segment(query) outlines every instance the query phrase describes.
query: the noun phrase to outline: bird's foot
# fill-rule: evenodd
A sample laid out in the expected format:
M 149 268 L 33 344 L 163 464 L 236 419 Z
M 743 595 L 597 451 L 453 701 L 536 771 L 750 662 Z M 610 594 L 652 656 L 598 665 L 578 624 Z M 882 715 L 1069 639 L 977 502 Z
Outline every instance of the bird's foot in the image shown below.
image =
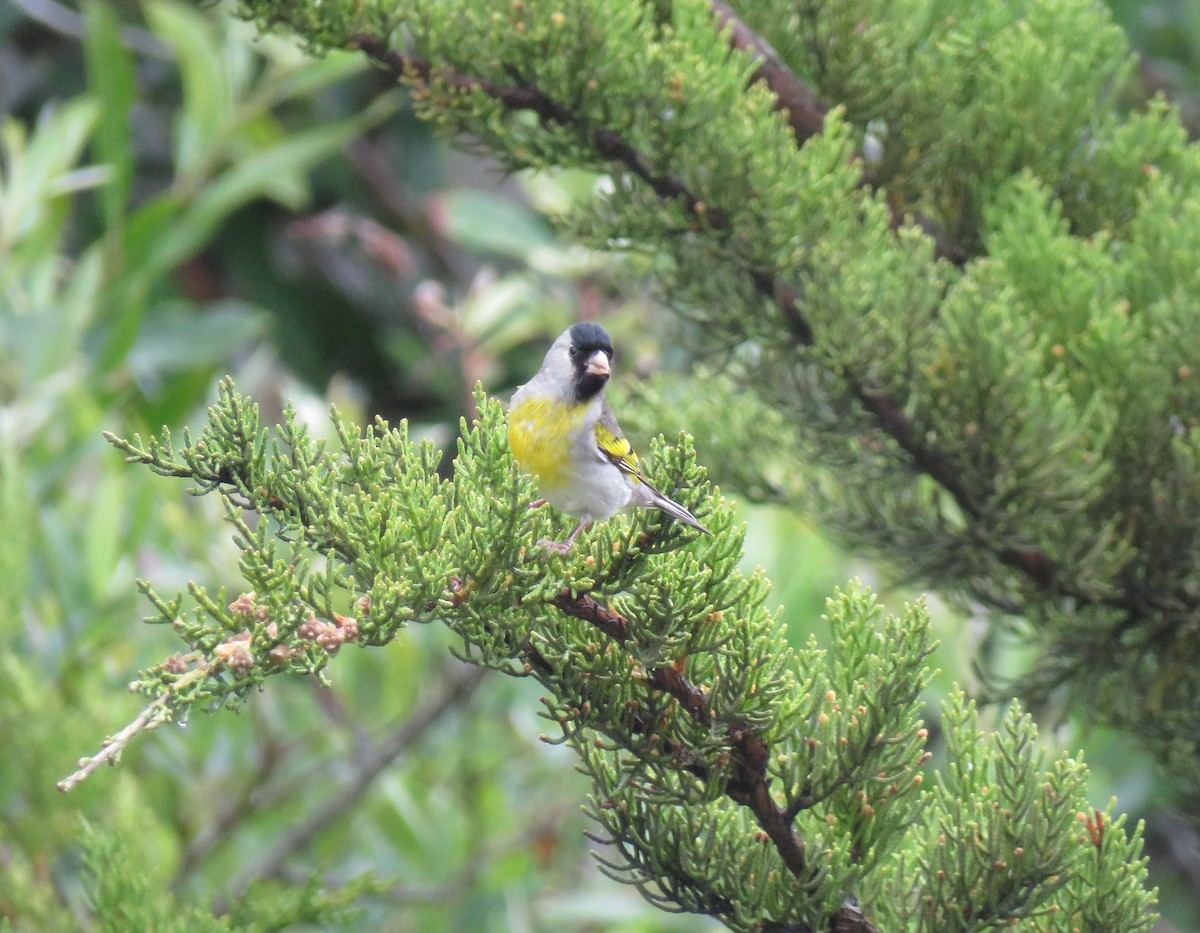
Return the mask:
M 540 508 L 548 504 L 548 500 L 544 498 L 540 498 L 530 503 L 528 507 L 531 510 Z
M 586 513 L 581 519 L 578 525 L 564 542 L 556 542 L 545 539 L 538 540 L 538 545 L 556 553 L 564 555 L 570 552 L 577 538 L 582 531 L 591 527 L 593 518 Z

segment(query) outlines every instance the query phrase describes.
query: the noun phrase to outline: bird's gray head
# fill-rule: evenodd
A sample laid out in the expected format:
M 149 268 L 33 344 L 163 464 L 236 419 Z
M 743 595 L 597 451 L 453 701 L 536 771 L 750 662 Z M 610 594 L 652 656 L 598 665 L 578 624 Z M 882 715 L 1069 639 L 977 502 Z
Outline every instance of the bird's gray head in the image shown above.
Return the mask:
M 604 328 L 592 322 L 581 322 L 572 326 L 557 339 L 550 349 L 543 364 L 543 370 L 557 384 L 569 386 L 567 393 L 571 401 L 577 404 L 588 402 L 603 390 L 611 374 L 611 365 L 614 356 L 611 338 Z

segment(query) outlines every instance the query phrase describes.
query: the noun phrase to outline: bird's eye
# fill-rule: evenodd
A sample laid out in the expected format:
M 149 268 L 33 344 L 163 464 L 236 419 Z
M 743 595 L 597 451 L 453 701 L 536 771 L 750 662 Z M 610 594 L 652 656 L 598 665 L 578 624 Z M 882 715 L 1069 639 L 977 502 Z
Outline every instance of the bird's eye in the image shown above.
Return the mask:
M 569 356 L 573 359 L 577 358 L 580 354 L 580 349 L 576 346 L 572 345 L 569 350 Z

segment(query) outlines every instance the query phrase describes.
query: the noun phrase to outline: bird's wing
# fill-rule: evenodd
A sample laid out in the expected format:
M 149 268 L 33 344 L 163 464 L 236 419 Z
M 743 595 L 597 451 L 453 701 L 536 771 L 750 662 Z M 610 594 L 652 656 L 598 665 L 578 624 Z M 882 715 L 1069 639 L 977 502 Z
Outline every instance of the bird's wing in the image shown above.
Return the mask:
M 640 469 L 637 456 L 628 440 L 624 436 L 606 398 L 602 403 L 601 412 L 595 427 L 595 435 L 598 448 L 602 456 L 638 482 L 647 482 Z
M 598 449 L 603 456 L 631 479 L 633 483 L 633 504 L 656 507 L 669 515 L 706 534 L 712 534 L 688 509 L 663 494 L 646 478 L 639 465 L 638 459 L 627 439 L 623 435 L 606 399 L 602 403 L 600 418 L 596 422 L 595 432 Z
M 712 534 L 688 509 L 661 493 L 645 476 L 640 468 L 637 456 L 629 442 L 623 435 L 608 402 L 605 398 L 602 403 L 601 412 L 595 427 L 597 446 L 602 456 L 631 478 L 634 484 L 634 502 L 641 505 L 652 506 L 706 534 Z

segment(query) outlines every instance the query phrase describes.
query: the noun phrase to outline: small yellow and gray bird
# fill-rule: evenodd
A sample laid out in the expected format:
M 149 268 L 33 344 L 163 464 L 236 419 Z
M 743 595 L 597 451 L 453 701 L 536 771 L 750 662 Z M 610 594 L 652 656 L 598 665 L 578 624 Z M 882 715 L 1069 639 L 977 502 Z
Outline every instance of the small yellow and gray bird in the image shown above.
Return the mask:
M 607 519 L 623 508 L 636 506 L 653 507 L 706 534 L 711 534 L 689 510 L 662 494 L 645 477 L 629 442 L 625 439 L 604 394 L 612 370 L 613 348 L 608 332 L 596 323 L 580 322 L 568 329 L 552 344 L 537 374 L 514 394 L 509 411 L 508 434 L 511 449 L 521 468 L 537 477 L 542 497 L 533 506 L 549 504 L 579 519 L 578 526 L 564 542 L 541 540 L 538 544 L 563 554 L 569 552 L 579 534 L 595 521 Z

